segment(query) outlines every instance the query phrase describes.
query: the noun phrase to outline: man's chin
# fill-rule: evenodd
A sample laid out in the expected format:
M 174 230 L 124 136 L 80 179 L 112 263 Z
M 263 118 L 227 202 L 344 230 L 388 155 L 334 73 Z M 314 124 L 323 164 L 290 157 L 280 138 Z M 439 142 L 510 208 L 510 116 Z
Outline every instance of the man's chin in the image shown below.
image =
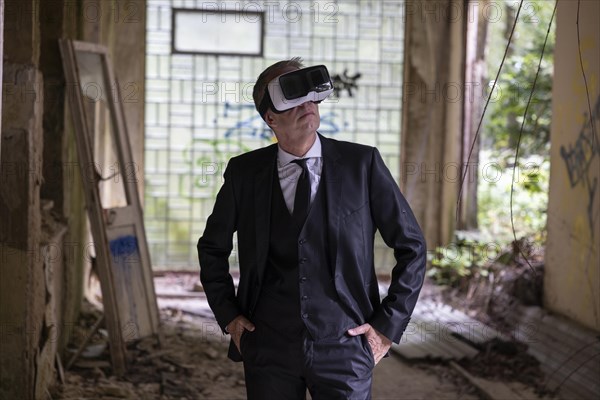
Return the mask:
M 307 126 L 307 130 L 311 131 L 311 133 L 317 131 L 320 125 L 320 121 L 318 120 L 312 120 L 314 121 L 310 121 Z

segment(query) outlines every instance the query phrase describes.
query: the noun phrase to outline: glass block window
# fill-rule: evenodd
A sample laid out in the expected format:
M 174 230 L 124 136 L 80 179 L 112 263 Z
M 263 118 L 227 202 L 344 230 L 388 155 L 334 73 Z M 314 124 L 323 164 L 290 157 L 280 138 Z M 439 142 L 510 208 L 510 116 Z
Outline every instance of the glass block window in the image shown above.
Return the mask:
M 147 0 L 146 116 L 145 127 L 145 224 L 154 267 L 158 269 L 197 269 L 196 244 L 214 204 L 215 196 L 222 183 L 222 173 L 230 157 L 272 143 L 271 132 L 255 110 L 252 100 L 252 90 L 256 78 L 264 68 L 280 60 L 301 56 L 306 66 L 325 64 L 335 81 L 336 95 L 320 104 L 321 124 L 319 132 L 329 137 L 377 146 L 394 176 L 399 179 L 401 99 L 404 23 L 404 2 L 396 0 L 385 1 L 349 0 L 327 1 L 245 1 Z M 230 55 L 184 54 L 173 53 L 173 9 L 235 11 L 246 24 L 255 13 L 263 13 L 264 39 L 261 57 L 232 53 L 243 53 L 246 38 L 228 42 Z M 187 43 L 208 47 L 217 39 L 208 33 L 187 39 Z M 235 17 L 229 31 L 233 37 L 242 35 L 235 27 Z M 389 254 L 382 251 L 378 258 L 387 267 Z M 236 263 L 235 245 L 231 264 Z

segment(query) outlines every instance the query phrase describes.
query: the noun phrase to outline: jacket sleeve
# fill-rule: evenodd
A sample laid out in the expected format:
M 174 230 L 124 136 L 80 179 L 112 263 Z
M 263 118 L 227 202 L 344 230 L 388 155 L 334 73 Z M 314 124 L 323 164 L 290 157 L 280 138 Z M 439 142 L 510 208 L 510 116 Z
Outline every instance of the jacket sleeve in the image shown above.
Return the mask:
M 373 149 L 370 171 L 370 193 L 371 215 L 386 245 L 393 249 L 396 263 L 391 273 L 391 283 L 387 294 L 369 322 L 372 326 L 391 340 L 398 343 L 409 322 L 423 283 L 426 267 L 426 244 L 422 232 L 410 207 L 384 163 L 377 149 Z
M 233 235 L 237 228 L 237 217 L 238 211 L 232 174 L 234 163 L 230 162 L 224 174 L 224 182 L 217 196 L 213 211 L 207 220 L 205 230 L 198 242 L 197 247 L 200 266 L 200 279 L 207 297 L 208 302 L 223 332 L 228 323 L 241 313 L 237 304 L 233 280 L 229 272 L 229 258 L 233 245 Z

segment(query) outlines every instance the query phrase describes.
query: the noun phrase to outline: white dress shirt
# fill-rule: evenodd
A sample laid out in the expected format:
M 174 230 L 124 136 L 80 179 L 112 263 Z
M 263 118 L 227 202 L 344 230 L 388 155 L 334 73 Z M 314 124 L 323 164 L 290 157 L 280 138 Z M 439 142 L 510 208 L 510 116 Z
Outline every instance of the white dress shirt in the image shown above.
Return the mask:
M 278 146 L 277 168 L 281 188 L 286 205 L 290 213 L 293 214 L 293 208 L 295 195 L 298 179 L 302 171 L 302 167 L 292 161 L 296 159 L 304 158 L 308 159 L 306 163 L 310 178 L 311 186 L 311 202 L 314 200 L 320 181 L 322 173 L 322 152 L 320 139 L 317 135 L 313 145 L 303 157 L 298 157 L 287 152 Z

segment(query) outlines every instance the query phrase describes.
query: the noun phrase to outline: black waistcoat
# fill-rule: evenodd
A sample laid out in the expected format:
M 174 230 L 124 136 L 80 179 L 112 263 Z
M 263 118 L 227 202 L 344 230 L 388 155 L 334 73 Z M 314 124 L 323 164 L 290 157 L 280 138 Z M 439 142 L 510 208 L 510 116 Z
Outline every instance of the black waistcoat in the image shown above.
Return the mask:
M 349 328 L 355 325 L 341 305 L 333 283 L 331 270 L 328 260 L 326 200 L 324 186 L 320 184 L 310 209 L 307 219 L 302 227 L 296 226 L 285 203 L 277 174 L 273 182 L 269 251 L 262 291 L 253 317 L 285 335 L 292 337 L 300 337 L 305 327 L 315 340 L 326 338 L 339 337 Z M 323 173 L 321 184 L 325 181 Z

